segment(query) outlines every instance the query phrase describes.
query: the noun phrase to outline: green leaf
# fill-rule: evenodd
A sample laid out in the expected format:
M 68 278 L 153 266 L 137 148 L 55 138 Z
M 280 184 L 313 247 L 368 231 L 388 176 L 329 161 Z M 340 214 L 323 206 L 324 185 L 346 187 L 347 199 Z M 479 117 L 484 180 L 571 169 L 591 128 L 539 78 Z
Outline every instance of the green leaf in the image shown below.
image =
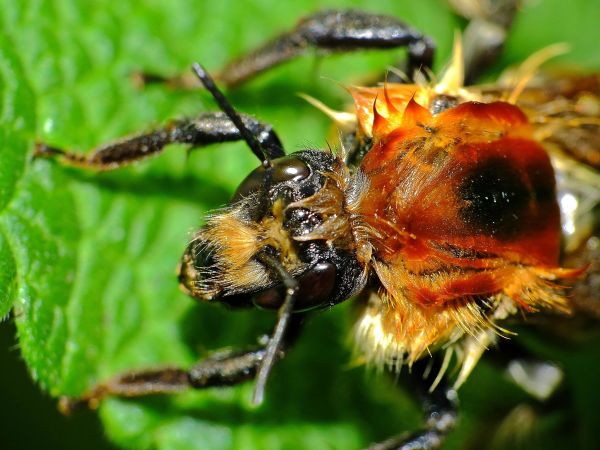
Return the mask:
M 35 127 L 33 95 L 23 72 L 23 68 L 14 49 L 14 44 L 9 37 L 0 34 L 0 46 L 3 50 L 0 56 L 0 120 L 2 124 L 0 131 L 0 159 L 2 163 L 0 167 L 0 211 L 6 211 L 24 171 L 28 148 Z M 0 225 L 0 320 L 7 314 L 16 296 L 16 288 L 15 281 L 16 269 L 12 246 L 13 237 L 8 230 Z
M 64 0 L 5 2 L 0 9 L 0 198 L 0 318 L 13 306 L 22 355 L 34 379 L 53 395 L 77 395 L 96 383 L 125 370 L 168 364 L 188 367 L 210 349 L 251 344 L 272 325 L 274 316 L 256 311 L 236 313 L 193 302 L 178 290 L 174 269 L 193 230 L 200 225 L 206 212 L 227 202 L 232 190 L 257 163 L 242 144 L 232 144 L 196 151 L 187 159 L 181 147 L 174 146 L 158 158 L 114 173 L 91 174 L 28 158 L 36 139 L 61 147 L 84 150 L 177 117 L 216 109 L 211 99 L 199 92 L 175 92 L 162 85 L 136 89 L 130 76 L 140 70 L 167 75 L 183 73 L 196 59 L 212 69 L 294 24 L 298 18 L 323 6 L 318 1 L 282 2 L 255 0 L 245 2 L 192 0 L 128 2 Z M 394 388 L 387 379 L 366 374 L 363 368 L 346 369 L 353 359 L 345 339 L 352 326 L 346 306 L 317 316 L 291 356 L 276 367 L 268 388 L 266 404 L 257 409 L 250 405 L 251 385 L 133 401 L 111 399 L 103 403 L 99 414 L 110 439 L 123 448 L 202 449 L 358 448 L 396 432 L 418 428 L 421 416 L 406 392 Z M 300 90 L 342 109 L 349 97 L 332 79 L 350 84 L 380 73 L 403 51 L 332 57 L 319 62 L 312 56 L 283 66 L 229 95 L 236 107 L 273 124 L 290 152 L 305 146 L 323 147 L 330 129 L 326 119 L 294 94 Z M 578 0 L 565 13 L 563 2 L 551 0 L 523 8 L 502 62 L 518 62 L 541 47 L 567 38 L 575 48 L 569 60 L 592 68 L 600 65 L 591 33 L 596 31 L 599 8 L 592 1 Z M 363 7 L 397 16 L 437 39 L 441 66 L 449 55 L 453 32 L 460 24 L 442 1 L 400 2 L 329 1 L 329 7 Z M 477 389 L 501 389 L 505 399 L 520 401 L 521 396 L 486 365 L 464 389 L 465 416 L 450 445 L 453 449 L 474 438 L 491 407 L 476 406 Z M 558 40 L 547 25 L 559 19 L 564 28 Z

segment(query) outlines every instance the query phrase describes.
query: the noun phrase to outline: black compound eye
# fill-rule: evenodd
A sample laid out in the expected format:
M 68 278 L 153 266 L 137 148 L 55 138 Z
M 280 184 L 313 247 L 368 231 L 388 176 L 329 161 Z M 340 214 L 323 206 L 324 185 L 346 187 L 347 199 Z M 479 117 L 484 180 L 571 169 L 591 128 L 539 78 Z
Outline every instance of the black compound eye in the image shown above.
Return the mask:
M 299 286 L 294 311 L 302 311 L 328 305 L 332 295 L 335 286 L 337 273 L 335 265 L 328 261 L 320 261 L 305 272 L 297 279 Z M 282 304 L 285 298 L 285 289 L 283 285 L 278 285 L 254 295 L 253 301 L 256 306 L 268 309 L 278 309 Z
M 273 183 L 274 182 L 299 181 L 308 177 L 311 173 L 309 168 L 303 161 L 296 157 L 291 156 L 287 157 L 279 158 L 273 161 L 272 178 Z
M 299 158 L 292 155 L 275 159 L 272 161 L 271 178 L 271 183 L 279 183 L 292 181 L 296 182 L 309 177 L 311 173 L 311 171 L 307 164 Z M 265 181 L 265 168 L 261 166 L 250 173 L 242 182 L 237 189 L 233 197 L 232 201 L 236 201 L 253 193 L 259 190 Z

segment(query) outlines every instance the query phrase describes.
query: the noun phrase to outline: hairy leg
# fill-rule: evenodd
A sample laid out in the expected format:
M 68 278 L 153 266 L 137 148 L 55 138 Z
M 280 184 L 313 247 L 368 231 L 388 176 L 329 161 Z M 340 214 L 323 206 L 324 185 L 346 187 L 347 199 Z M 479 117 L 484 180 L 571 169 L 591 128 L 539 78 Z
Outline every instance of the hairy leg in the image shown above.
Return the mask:
M 254 379 L 263 363 L 269 343 L 258 347 L 242 350 L 217 352 L 188 369 L 169 367 L 132 371 L 123 373 L 95 386 L 80 397 L 74 398 L 64 397 L 60 399 L 59 408 L 64 414 L 68 414 L 78 407 L 85 406 L 96 408 L 105 397 L 112 396 L 130 398 L 161 394 L 171 394 L 180 392 L 190 388 L 197 389 L 232 386 Z M 292 316 L 281 344 L 277 350 L 275 359 L 281 359 L 297 339 L 304 319 L 303 315 L 297 314 Z
M 239 130 L 223 111 L 203 114 L 195 119 L 184 119 L 171 122 L 163 128 L 147 133 L 127 138 L 94 150 L 88 153 L 76 153 L 38 143 L 34 156 L 56 158 L 62 163 L 94 170 L 112 170 L 162 152 L 167 145 L 173 143 L 188 144 L 192 149 L 218 143 L 243 140 Z M 241 115 L 244 124 L 255 136 L 271 158 L 275 158 L 284 155 L 281 142 L 271 126 L 258 121 L 250 116 Z M 257 156 L 262 160 L 262 154 Z
M 389 49 L 406 47 L 408 51 L 408 60 L 404 71 L 411 76 L 418 69 L 431 69 L 435 48 L 432 40 L 394 17 L 369 13 L 363 11 L 351 10 L 324 10 L 301 19 L 294 28 L 275 37 L 262 46 L 232 61 L 215 74 L 215 79 L 221 84 L 228 87 L 235 87 L 274 67 L 302 56 L 311 51 L 315 51 L 326 54 L 374 49 Z M 139 82 L 166 82 L 174 87 L 183 88 L 198 87 L 197 80 L 189 75 L 168 79 L 152 74 L 143 74 L 135 78 Z
M 414 70 L 431 68 L 435 46 L 431 40 L 399 20 L 390 16 L 373 14 L 357 10 L 325 10 L 302 19 L 294 29 L 277 37 L 258 49 L 229 63 L 216 76 L 228 86 L 234 86 L 270 68 L 305 54 L 310 48 L 326 52 L 345 52 L 369 49 L 379 49 L 408 47 L 408 62 L 407 73 L 411 76 Z

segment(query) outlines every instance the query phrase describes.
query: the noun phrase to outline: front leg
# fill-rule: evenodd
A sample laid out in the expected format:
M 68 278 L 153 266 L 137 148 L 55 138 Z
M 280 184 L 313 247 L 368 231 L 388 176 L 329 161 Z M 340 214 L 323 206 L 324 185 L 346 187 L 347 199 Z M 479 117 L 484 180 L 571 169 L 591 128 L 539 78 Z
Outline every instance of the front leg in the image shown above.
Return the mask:
M 433 41 L 401 21 L 389 16 L 373 14 L 358 10 L 325 10 L 303 18 L 293 29 L 277 36 L 262 46 L 230 62 L 215 75 L 215 79 L 227 87 L 235 87 L 274 67 L 302 56 L 312 50 L 316 50 L 322 53 L 343 52 L 374 49 L 388 49 L 408 47 L 408 61 L 404 70 L 410 78 L 416 70 L 431 70 L 435 48 Z M 198 87 L 197 79 L 187 75 L 169 79 L 153 74 L 138 74 L 135 81 L 141 85 L 154 82 L 166 82 L 175 88 L 189 88 Z
M 390 16 L 378 15 L 356 10 L 325 10 L 302 19 L 294 29 L 277 37 L 260 48 L 229 63 L 217 74 L 217 78 L 228 87 L 235 86 L 273 67 L 298 57 L 313 49 L 329 52 L 345 52 L 370 49 L 386 49 L 404 47 L 408 47 L 408 58 L 407 73 L 410 77 L 416 69 L 431 69 L 435 47 L 432 40 L 400 21 Z
M 78 407 L 85 405 L 93 409 L 97 408 L 102 399 L 108 396 L 112 396 L 129 398 L 160 394 L 174 394 L 190 388 L 201 388 L 231 386 L 253 379 L 265 353 L 264 347 L 238 352 L 219 352 L 193 366 L 190 370 L 169 367 L 128 372 L 119 375 L 103 383 L 99 384 L 78 398 L 61 397 L 59 408 L 64 414 L 68 414 Z
M 80 397 L 75 398 L 61 397 L 58 408 L 67 415 L 80 406 L 87 406 L 95 409 L 105 397 L 111 396 L 129 398 L 161 394 L 172 394 L 184 391 L 188 389 L 199 389 L 232 386 L 254 379 L 263 363 L 268 347 L 268 343 L 258 347 L 244 350 L 218 352 L 192 366 L 189 370 L 170 367 L 134 371 L 123 373 L 95 386 Z M 296 341 L 301 330 L 305 315 L 299 314 L 294 314 L 286 331 L 281 345 L 276 353 L 276 359 L 281 359 Z
M 177 143 L 186 144 L 193 148 L 206 146 L 211 144 L 243 140 L 241 132 L 223 112 L 204 113 L 196 119 L 185 119 L 174 121 L 158 130 L 124 139 L 84 154 L 70 152 L 41 143 L 37 144 L 34 156 L 39 157 L 53 157 L 65 164 L 95 170 L 112 170 L 135 162 L 163 151 L 168 144 Z M 244 124 L 256 138 L 269 157 L 276 158 L 284 155 L 281 142 L 271 126 L 246 115 L 240 115 Z M 263 154 L 256 154 L 259 159 L 263 159 Z

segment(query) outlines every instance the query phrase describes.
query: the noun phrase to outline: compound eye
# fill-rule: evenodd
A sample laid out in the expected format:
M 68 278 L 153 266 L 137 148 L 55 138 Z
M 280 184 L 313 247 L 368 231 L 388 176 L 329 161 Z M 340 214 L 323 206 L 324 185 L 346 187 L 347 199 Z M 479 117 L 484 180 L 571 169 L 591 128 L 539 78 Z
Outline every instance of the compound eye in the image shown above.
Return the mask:
M 335 285 L 337 271 L 335 265 L 327 261 L 321 261 L 306 271 L 297 279 L 299 286 L 294 312 L 303 311 L 328 305 L 333 293 Z M 285 289 L 281 284 L 268 289 L 255 295 L 253 299 L 254 304 L 259 307 L 269 309 L 278 309 L 282 304 L 285 298 Z
M 296 157 L 291 156 L 287 157 L 279 158 L 273 161 L 272 177 L 272 181 L 275 182 L 299 181 L 306 178 L 310 175 L 310 170 L 306 164 L 303 161 Z
M 271 178 L 271 182 L 276 183 L 287 182 L 291 181 L 296 182 L 309 177 L 311 173 L 310 169 L 304 161 L 294 156 L 286 156 L 272 160 Z M 250 173 L 242 182 L 239 186 L 234 195 L 232 201 L 236 201 L 249 195 L 259 190 L 264 183 L 265 179 L 265 169 L 261 166 Z

